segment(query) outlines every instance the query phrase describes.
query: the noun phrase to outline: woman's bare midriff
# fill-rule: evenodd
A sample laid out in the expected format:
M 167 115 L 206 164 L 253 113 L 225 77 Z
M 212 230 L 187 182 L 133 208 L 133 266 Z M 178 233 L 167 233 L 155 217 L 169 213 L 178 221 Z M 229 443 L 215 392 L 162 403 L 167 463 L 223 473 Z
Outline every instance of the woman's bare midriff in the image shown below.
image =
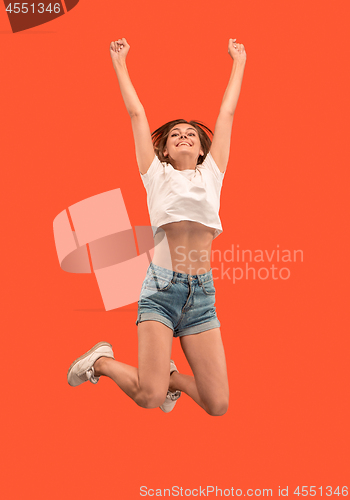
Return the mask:
M 155 244 L 154 253 L 152 261 L 155 265 L 181 273 L 194 275 L 206 273 L 211 269 L 210 265 L 211 247 L 215 232 L 215 228 L 210 228 L 199 223 L 191 221 L 180 221 L 163 225 L 158 230 L 155 236 Z

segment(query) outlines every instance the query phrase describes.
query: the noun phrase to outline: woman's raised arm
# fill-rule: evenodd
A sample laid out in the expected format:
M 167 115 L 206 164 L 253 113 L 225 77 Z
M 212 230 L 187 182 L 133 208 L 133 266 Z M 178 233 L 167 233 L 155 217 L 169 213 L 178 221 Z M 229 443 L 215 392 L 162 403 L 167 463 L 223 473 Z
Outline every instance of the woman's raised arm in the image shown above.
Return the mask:
M 215 126 L 213 139 L 210 151 L 221 172 L 224 172 L 228 163 L 233 119 L 239 96 L 243 77 L 246 60 L 246 53 L 243 44 L 236 43 L 236 40 L 230 39 L 229 42 L 228 51 L 233 60 L 233 64 L 230 79 L 223 98 L 218 118 Z
M 116 72 L 122 96 L 127 110 L 130 116 L 135 144 L 136 156 L 139 169 L 142 174 L 146 173 L 154 158 L 154 152 L 150 129 L 144 109 L 131 82 L 127 69 L 126 62 L 126 57 L 130 48 L 125 38 L 110 43 L 110 53 L 112 58 L 113 66 Z

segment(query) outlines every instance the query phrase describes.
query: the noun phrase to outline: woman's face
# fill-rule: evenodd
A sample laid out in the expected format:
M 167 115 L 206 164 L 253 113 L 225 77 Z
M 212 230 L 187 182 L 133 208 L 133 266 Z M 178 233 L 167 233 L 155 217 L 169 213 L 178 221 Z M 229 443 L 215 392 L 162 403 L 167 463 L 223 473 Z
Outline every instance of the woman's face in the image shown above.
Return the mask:
M 165 157 L 169 156 L 175 161 L 181 159 L 184 155 L 192 157 L 196 163 L 199 156 L 204 154 L 201 145 L 198 133 L 196 129 L 187 123 L 182 123 L 174 126 L 169 133 L 165 149 L 163 153 Z

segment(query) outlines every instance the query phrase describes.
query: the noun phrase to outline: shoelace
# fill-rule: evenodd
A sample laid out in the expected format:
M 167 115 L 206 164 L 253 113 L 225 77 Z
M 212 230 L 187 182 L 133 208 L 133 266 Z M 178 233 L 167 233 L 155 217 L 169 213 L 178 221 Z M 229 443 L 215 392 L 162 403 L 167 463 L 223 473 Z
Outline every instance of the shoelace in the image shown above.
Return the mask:
M 95 377 L 94 370 L 94 369 L 92 366 L 90 369 L 86 371 L 86 375 L 88 380 L 93 383 L 95 384 L 99 381 L 99 377 Z
M 181 392 L 179 391 L 173 392 L 175 393 L 168 391 L 166 398 L 172 400 L 172 401 L 176 401 L 181 395 Z

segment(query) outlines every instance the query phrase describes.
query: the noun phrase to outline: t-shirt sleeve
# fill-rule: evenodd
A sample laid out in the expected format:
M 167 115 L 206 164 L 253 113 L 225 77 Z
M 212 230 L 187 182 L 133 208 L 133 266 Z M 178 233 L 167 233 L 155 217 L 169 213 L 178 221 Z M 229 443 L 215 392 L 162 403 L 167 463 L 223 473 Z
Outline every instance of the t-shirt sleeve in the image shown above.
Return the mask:
M 210 152 L 209 152 L 206 157 L 201 166 L 202 167 L 207 169 L 213 173 L 218 181 L 222 183 L 225 173 L 226 172 L 221 172 L 219 168 L 213 158 Z
M 149 182 L 154 176 L 155 175 L 163 170 L 163 166 L 156 154 L 149 168 L 145 174 L 141 174 L 141 172 L 140 171 L 141 178 L 145 186 L 148 185 Z

